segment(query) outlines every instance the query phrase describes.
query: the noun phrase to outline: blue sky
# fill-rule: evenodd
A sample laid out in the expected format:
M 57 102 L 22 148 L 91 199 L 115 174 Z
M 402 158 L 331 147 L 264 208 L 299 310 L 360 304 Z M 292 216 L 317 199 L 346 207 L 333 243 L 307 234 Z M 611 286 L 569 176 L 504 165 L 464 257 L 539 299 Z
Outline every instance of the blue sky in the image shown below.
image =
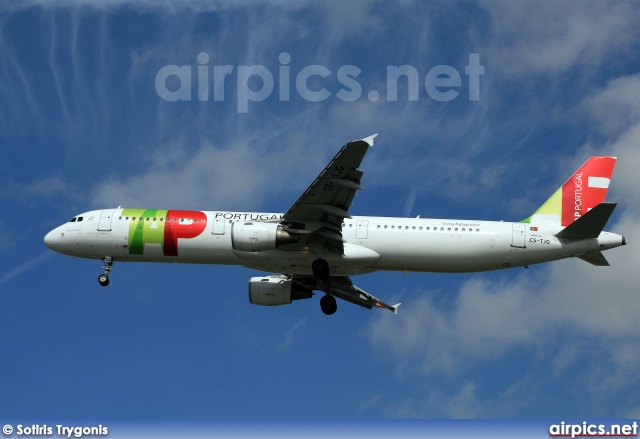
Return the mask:
M 224 1 L 76 0 L 29 0 L 0 4 L 0 248 L 0 375 L 4 376 L 0 412 L 8 418 L 212 419 L 227 418 L 478 418 L 639 417 L 640 309 L 638 259 L 640 204 L 640 64 L 638 60 L 640 8 L 630 2 L 396 1 L 310 2 Z M 79 212 L 113 206 L 285 212 L 344 142 L 381 133 L 362 164 L 364 189 L 356 197 L 351 214 L 506 220 L 525 219 L 591 155 L 619 156 L 608 199 L 620 203 L 607 228 L 626 236 L 631 245 L 606 253 L 612 267 L 598 268 L 574 259 L 523 270 L 463 275 L 377 273 L 353 279 L 359 286 L 390 303 L 403 302 L 398 316 L 339 303 L 339 313 L 329 318 L 320 312 L 317 297 L 284 307 L 264 308 L 249 305 L 245 285 L 256 272 L 241 267 L 115 264 L 107 290 L 97 284 L 101 262 L 71 259 L 48 251 L 41 240 L 45 233 Z M 238 112 L 239 66 L 263 65 L 275 76 L 275 91 L 261 102 L 249 102 L 247 113 Z M 166 65 L 192 67 L 192 100 L 169 102 L 157 93 L 156 74 Z M 212 82 L 214 66 L 234 65 L 221 101 L 207 100 L 197 100 L 198 53 L 209 54 L 208 71 Z M 461 74 L 460 95 L 446 103 L 430 98 L 423 84 L 428 71 L 437 65 L 449 65 Z M 397 102 L 386 100 L 386 66 L 413 65 L 421 78 L 418 100 L 408 100 L 406 81 L 400 83 Z M 332 75 L 308 80 L 310 90 L 327 89 L 332 96 L 318 103 L 305 100 L 295 91 L 295 75 L 311 64 L 327 67 Z M 358 66 L 362 96 L 351 103 L 339 99 L 338 70 L 346 65 Z M 471 54 L 478 54 L 483 70 L 478 101 L 469 99 L 469 77 L 463 73 Z M 280 54 L 290 54 L 291 100 L 279 100 Z M 381 93 L 378 101 L 368 99 L 370 89 Z

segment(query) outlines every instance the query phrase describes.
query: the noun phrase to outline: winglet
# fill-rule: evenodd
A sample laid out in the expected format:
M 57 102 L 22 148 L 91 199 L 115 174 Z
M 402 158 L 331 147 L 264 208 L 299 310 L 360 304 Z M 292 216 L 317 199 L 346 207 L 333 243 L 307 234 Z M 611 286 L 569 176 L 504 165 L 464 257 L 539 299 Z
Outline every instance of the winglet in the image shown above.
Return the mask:
M 397 315 L 397 311 L 398 307 L 402 304 L 400 303 L 398 303 L 396 304 L 392 306 L 391 305 L 391 309 L 395 315 Z
M 361 140 L 365 142 L 370 146 L 374 145 L 373 144 L 374 139 L 378 136 L 378 133 L 377 133 L 362 139 Z

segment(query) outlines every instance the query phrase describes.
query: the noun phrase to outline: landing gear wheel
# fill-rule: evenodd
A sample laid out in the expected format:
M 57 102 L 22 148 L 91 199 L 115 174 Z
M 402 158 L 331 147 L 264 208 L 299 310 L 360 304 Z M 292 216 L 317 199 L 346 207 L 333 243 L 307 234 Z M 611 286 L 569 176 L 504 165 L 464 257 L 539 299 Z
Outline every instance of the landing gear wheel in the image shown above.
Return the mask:
M 104 272 L 104 274 L 100 275 L 98 279 L 100 285 L 104 287 L 108 285 L 109 284 L 109 280 L 108 276 L 113 266 L 113 258 L 109 256 L 105 256 L 103 259 L 103 263 L 106 264 L 103 266 Z
M 325 259 L 320 258 L 315 260 L 312 264 L 312 269 L 314 277 L 317 279 L 323 280 L 328 278 L 330 274 L 329 265 Z
M 323 313 L 327 315 L 331 315 L 335 313 L 337 310 L 337 306 L 336 299 L 332 296 L 327 294 L 321 298 L 320 303 L 321 309 Z

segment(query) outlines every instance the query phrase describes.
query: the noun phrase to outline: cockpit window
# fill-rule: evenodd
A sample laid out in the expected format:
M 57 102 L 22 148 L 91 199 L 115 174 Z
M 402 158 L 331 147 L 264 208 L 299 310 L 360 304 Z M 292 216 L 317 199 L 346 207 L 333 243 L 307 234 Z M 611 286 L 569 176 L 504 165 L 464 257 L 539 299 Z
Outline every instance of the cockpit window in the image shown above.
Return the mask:
M 83 221 L 83 217 L 81 216 L 79 217 L 78 217 L 77 221 L 79 222 Z
M 75 217 L 73 218 L 68 222 L 76 222 L 77 218 Z

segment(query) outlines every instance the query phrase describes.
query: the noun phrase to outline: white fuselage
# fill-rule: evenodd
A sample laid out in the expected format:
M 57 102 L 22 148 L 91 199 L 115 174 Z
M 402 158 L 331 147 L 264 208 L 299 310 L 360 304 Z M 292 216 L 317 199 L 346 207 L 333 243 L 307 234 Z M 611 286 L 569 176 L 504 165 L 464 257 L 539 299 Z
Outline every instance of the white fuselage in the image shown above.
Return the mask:
M 45 242 L 51 249 L 67 255 L 92 259 L 110 257 L 115 261 L 140 262 L 167 262 L 236 265 L 244 266 L 267 272 L 311 275 L 311 263 L 321 256 L 329 261 L 332 276 L 346 276 L 368 273 L 380 270 L 431 272 L 477 272 L 530 265 L 565 258 L 584 253 L 609 249 L 622 245 L 624 237 L 603 231 L 597 239 L 569 241 L 554 237 L 562 228 L 549 223 L 531 224 L 489 221 L 379 217 L 355 217 L 345 220 L 342 229 L 344 256 L 319 248 L 284 245 L 276 249 L 251 252 L 236 250 L 231 243 L 234 224 L 239 223 L 280 220 L 283 214 L 212 211 L 161 211 L 174 213 L 171 235 L 164 230 L 170 218 L 125 216 L 127 209 L 94 210 L 77 216 L 78 220 L 61 225 L 46 235 Z M 168 240 L 174 240 L 174 250 L 169 250 Z

